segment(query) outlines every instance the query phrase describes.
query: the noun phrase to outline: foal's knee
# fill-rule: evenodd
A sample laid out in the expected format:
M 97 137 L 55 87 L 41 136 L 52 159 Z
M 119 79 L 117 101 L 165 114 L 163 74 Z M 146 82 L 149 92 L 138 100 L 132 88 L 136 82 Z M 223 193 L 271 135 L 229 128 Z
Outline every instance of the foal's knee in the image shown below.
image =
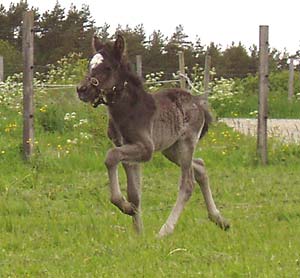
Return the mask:
M 105 165 L 108 169 L 116 165 L 119 161 L 119 153 L 116 148 L 112 148 L 114 149 L 110 149 L 107 153 L 105 161 Z
M 144 143 L 140 145 L 141 157 L 141 162 L 147 162 L 147 161 L 151 160 L 154 149 L 154 147 L 152 143 L 153 142 L 144 142 Z

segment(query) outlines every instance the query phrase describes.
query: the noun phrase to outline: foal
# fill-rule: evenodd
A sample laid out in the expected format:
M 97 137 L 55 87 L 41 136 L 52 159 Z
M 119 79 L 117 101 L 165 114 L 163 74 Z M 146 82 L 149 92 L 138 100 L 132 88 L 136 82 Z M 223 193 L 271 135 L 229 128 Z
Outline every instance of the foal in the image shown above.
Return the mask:
M 125 43 L 123 37 L 118 35 L 114 43 L 101 43 L 97 37 L 93 37 L 93 47 L 94 55 L 89 64 L 89 71 L 86 77 L 77 88 L 77 92 L 80 99 L 85 102 L 89 102 L 95 107 L 104 103 L 108 108 L 109 117 L 108 130 L 108 136 L 116 146 L 108 151 L 105 163 L 108 170 L 111 201 L 116 206 L 124 213 L 132 216 L 135 229 L 138 233 L 142 231 L 140 175 L 140 163 L 150 160 L 154 151 L 161 151 L 164 156 L 181 168 L 178 197 L 170 215 L 159 231 L 159 237 L 172 233 L 183 209 L 194 189 L 195 180 L 200 186 L 207 207 L 209 219 L 225 230 L 229 228 L 229 224 L 226 219 L 222 217 L 214 202 L 205 169 L 203 160 L 193 158 L 194 151 L 198 141 L 206 132 L 211 121 L 211 116 L 204 101 L 198 96 L 193 96 L 186 91 L 179 89 L 170 89 L 153 94 L 145 92 L 141 81 L 131 70 L 124 54 Z M 127 180 L 127 200 L 123 197 L 119 185 L 117 168 L 120 161 L 125 169 Z

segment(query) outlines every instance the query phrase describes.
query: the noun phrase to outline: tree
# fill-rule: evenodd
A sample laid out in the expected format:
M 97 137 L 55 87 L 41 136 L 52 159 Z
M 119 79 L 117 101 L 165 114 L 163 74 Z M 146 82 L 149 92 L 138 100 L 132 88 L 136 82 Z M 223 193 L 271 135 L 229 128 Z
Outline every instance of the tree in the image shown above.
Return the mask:
M 223 52 L 222 58 L 222 62 L 219 68 L 218 74 L 224 77 L 245 77 L 250 71 L 250 67 L 251 61 L 246 50 L 242 45 L 240 41 L 237 47 L 233 42 L 232 45 Z
M 147 43 L 145 57 L 143 57 L 144 62 L 144 66 L 143 68 L 144 74 L 161 71 L 164 70 L 162 63 L 164 47 L 166 39 L 159 29 L 158 31 L 153 31 Z
M 1 3 L 0 8 L 0 24 L 1 28 L 0 33 L 0 38 L 3 40 L 9 40 L 9 39 L 11 36 L 11 28 L 8 21 L 7 12 L 4 6 Z
M 289 68 L 288 60 L 290 56 L 288 52 L 285 51 L 283 52 L 278 51 L 276 48 L 272 48 L 269 55 L 270 59 L 269 60 L 269 65 L 270 71 L 283 70 L 288 70 Z
M 218 76 L 218 74 L 220 65 L 221 57 L 222 57 L 221 46 L 220 44 L 216 44 L 213 42 L 212 41 L 208 47 L 207 46 L 207 51 L 210 56 L 211 56 L 211 66 L 215 68 L 217 72 L 216 72 Z
M 146 41 L 145 27 L 141 24 L 132 28 L 127 25 L 123 28 L 120 24 L 115 31 L 115 34 L 122 34 L 126 40 L 129 59 L 134 63 L 137 55 L 143 55 L 143 73 L 163 71 L 166 73 L 165 77 L 178 71 L 178 51 L 184 51 L 185 65 L 190 69 L 197 63 L 204 67 L 205 55 L 207 51 L 210 55 L 212 66 L 216 68 L 217 76 L 243 77 L 250 73 L 255 74 L 258 68 L 258 53 L 257 46 L 253 46 L 247 51 L 241 43 L 237 45 L 233 44 L 222 52 L 221 45 L 212 42 L 206 47 L 198 37 L 194 45 L 189 39 L 182 25 L 176 26 L 175 31 L 168 40 L 160 31 L 155 30 Z M 48 71 L 47 64 L 53 64 L 71 52 L 82 53 L 84 58 L 91 54 L 91 38 L 95 33 L 104 41 L 114 38 L 109 31 L 110 26 L 106 23 L 101 27 L 96 27 L 95 22 L 90 13 L 89 6 L 83 5 L 79 10 L 73 3 L 67 12 L 57 1 L 53 9 L 47 11 L 40 15 L 37 8 L 32 8 L 35 12 L 35 69 Z M 21 37 L 23 13 L 29 9 L 27 0 L 21 0 L 17 3 L 11 3 L 7 10 L 0 3 L 0 40 L 4 40 L 14 47 L 16 51 L 21 52 L 22 41 Z M 287 60 L 289 55 L 286 51 L 282 52 L 272 49 L 270 55 L 270 70 L 277 70 L 288 69 Z M 8 60 L 6 56 L 6 70 Z
M 249 49 L 250 53 L 250 59 L 249 72 L 250 74 L 254 74 L 258 71 L 259 59 L 259 54 L 258 47 L 256 45 L 252 45 Z
M 13 73 L 22 71 L 22 57 L 21 52 L 17 50 L 15 46 L 9 43 L 8 41 L 0 40 L 0 56 L 3 56 L 4 64 L 4 78 L 5 78 Z
M 41 32 L 36 43 L 38 48 L 37 55 L 38 63 L 43 65 L 48 64 L 53 64 L 61 58 L 73 52 L 81 52 L 86 57 L 90 54 L 91 48 L 91 42 L 92 36 L 97 32 L 97 28 L 94 25 L 94 21 L 91 17 L 88 5 L 82 5 L 81 10 L 78 10 L 75 5 L 72 4 L 66 16 L 65 10 L 57 1 L 53 11 L 46 11 L 42 16 L 40 22 Z
M 179 51 L 184 51 L 185 62 L 186 66 L 191 67 L 192 67 L 193 53 L 193 45 L 192 43 L 188 41 L 188 37 L 189 36 L 184 33 L 184 29 L 182 25 L 180 25 L 175 28 L 175 31 L 166 45 L 164 49 L 165 49 L 166 53 L 164 56 L 164 62 L 169 72 L 173 73 L 178 71 L 178 59 L 174 58 L 177 57 Z
M 44 12 L 41 18 L 40 22 L 40 26 L 41 30 L 40 37 L 36 42 L 37 49 L 36 54 L 38 63 L 44 65 L 53 63 L 65 54 L 61 50 L 61 45 L 63 41 L 64 30 L 63 27 L 63 23 L 65 19 L 65 9 L 61 7 L 61 6 L 57 1 L 52 11 L 48 11 Z
M 22 46 L 22 25 L 24 12 L 28 11 L 29 10 L 33 10 L 34 12 L 34 18 L 36 21 L 39 17 L 38 9 L 37 9 L 33 7 L 29 8 L 27 1 L 20 0 L 20 2 L 16 4 L 12 3 L 11 3 L 7 12 L 7 19 L 9 27 L 9 33 L 7 39 L 10 43 L 14 45 L 20 50 L 21 50 Z
M 64 38 L 64 43 L 62 47 L 64 52 L 64 53 L 77 52 L 81 52 L 84 56 L 88 56 L 90 53 L 90 49 L 92 36 L 96 33 L 96 29 L 94 26 L 95 21 L 92 18 L 90 13 L 89 6 L 85 5 L 82 6 L 81 10 L 78 10 L 75 5 L 71 5 L 66 19 L 63 23 L 63 27 L 65 31 Z
M 144 27 L 141 23 L 140 25 L 138 25 L 133 29 L 128 26 L 127 24 L 125 28 L 124 28 L 120 25 L 118 26 L 116 30 L 115 35 L 120 34 L 125 37 L 126 43 L 127 55 L 132 64 L 135 65 L 136 55 L 142 55 L 144 58 L 146 50 L 144 43 L 146 38 L 145 33 Z
M 99 37 L 101 41 L 107 41 L 111 39 L 111 37 L 108 31 L 110 27 L 110 25 L 106 23 L 103 23 L 105 24 L 101 27 L 99 27 L 96 33 L 98 37 Z
M 195 62 L 196 63 L 203 66 L 204 69 L 205 60 L 205 56 L 207 51 L 206 50 L 204 45 L 202 45 L 202 43 L 199 37 L 198 37 L 194 46 L 193 50 L 193 54 Z

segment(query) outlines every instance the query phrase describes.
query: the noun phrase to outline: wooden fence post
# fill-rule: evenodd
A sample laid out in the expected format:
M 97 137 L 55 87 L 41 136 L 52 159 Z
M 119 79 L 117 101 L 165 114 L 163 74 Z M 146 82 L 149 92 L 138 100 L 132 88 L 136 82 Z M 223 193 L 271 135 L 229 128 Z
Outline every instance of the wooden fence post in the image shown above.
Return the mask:
M 179 59 L 179 65 L 180 81 L 180 88 L 182 89 L 186 89 L 186 79 L 184 78 L 185 72 L 185 70 L 184 55 L 183 51 L 179 51 L 178 53 Z
M 288 101 L 291 102 L 293 98 L 294 94 L 294 59 L 292 58 L 290 58 L 289 69 L 289 78 L 288 95 Z
M 142 77 L 142 56 L 140 55 L 136 55 L 136 68 L 137 74 L 141 79 Z
M 4 67 L 3 56 L 0 56 L 0 82 L 4 81 Z
M 211 56 L 207 53 L 205 56 L 205 60 L 204 77 L 204 96 L 207 101 L 209 94 L 209 87 L 210 77 L 211 61 Z
M 33 92 L 33 49 L 34 35 L 33 28 L 34 16 L 33 11 L 29 11 L 24 13 L 23 22 L 22 38 L 23 58 L 23 121 L 23 146 L 24 156 L 27 161 L 31 157 L 33 153 L 34 137 L 34 115 Z
M 260 26 L 259 29 L 259 89 L 258 114 L 257 137 L 257 150 L 258 156 L 260 160 L 263 165 L 267 164 L 267 130 L 268 108 L 268 104 L 267 99 L 268 101 L 269 83 L 269 70 L 268 55 L 269 49 L 268 51 L 269 43 L 269 26 Z

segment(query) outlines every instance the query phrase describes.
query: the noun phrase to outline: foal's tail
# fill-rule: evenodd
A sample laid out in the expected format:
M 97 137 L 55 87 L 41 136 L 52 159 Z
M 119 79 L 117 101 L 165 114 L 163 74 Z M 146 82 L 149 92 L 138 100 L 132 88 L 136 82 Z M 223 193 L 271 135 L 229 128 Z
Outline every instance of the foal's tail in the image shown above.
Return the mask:
M 209 107 L 207 101 L 201 97 L 200 98 L 200 107 L 199 107 L 204 113 L 204 124 L 199 137 L 199 141 L 207 132 L 209 127 L 209 124 L 213 121 L 213 117 L 210 111 L 209 112 Z

